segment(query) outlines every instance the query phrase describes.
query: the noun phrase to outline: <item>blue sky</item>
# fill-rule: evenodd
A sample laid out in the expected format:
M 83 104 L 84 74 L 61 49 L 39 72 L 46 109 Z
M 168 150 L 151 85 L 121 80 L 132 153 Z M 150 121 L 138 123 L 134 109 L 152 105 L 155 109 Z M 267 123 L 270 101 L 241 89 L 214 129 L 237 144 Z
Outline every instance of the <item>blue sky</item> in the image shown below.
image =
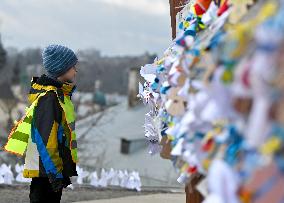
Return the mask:
M 51 43 L 59 43 L 69 46 L 75 50 L 79 50 L 93 48 L 99 49 L 105 55 L 135 55 L 143 53 L 147 51 L 151 53 L 160 53 L 167 48 L 171 40 L 169 0 L 1 0 L 0 7 L 0 30 L 4 46 L 8 47 L 12 46 L 21 49 L 29 47 L 43 47 Z

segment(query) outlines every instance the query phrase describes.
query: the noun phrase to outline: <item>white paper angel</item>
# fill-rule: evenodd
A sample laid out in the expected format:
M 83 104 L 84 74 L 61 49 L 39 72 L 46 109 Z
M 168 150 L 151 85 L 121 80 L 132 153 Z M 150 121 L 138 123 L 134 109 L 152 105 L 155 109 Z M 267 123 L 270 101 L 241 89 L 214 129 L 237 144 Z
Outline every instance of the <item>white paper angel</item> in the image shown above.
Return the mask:
M 141 190 L 141 185 L 142 187 L 141 180 L 139 174 L 139 172 L 135 171 L 133 171 L 132 174 L 131 174 L 134 179 L 134 183 L 133 187 L 135 187 L 132 189 L 136 189 L 139 193 Z
M 23 175 L 24 166 L 17 163 L 15 166 L 15 171 L 17 172 L 16 181 L 19 182 L 23 183 L 30 182 L 31 182 L 31 178 L 24 178 Z
M 134 189 L 135 187 L 135 178 L 132 173 L 130 173 L 128 179 L 126 186 L 127 189 Z
M 76 170 L 78 174 L 77 181 L 78 184 L 83 184 L 83 179 L 87 177 L 89 174 L 89 172 L 88 171 L 84 171 L 82 167 L 81 169 L 79 166 L 76 166 Z
M 129 175 L 128 177 L 128 173 L 126 170 L 120 174 L 121 180 L 120 185 L 122 188 L 126 188 L 128 181 Z
M 12 184 L 13 180 L 14 180 L 14 176 L 11 170 L 11 165 L 7 166 L 6 164 L 2 164 L 0 168 L 0 176 L 2 176 L 4 180 L 4 182 L 2 183 L 7 184 Z
M 102 187 L 107 187 L 108 183 L 108 173 L 106 172 L 104 168 L 103 168 L 101 172 L 101 175 L 99 181 L 99 186 Z
M 89 177 L 90 182 L 90 186 L 91 185 L 95 187 L 98 187 L 99 185 L 99 181 L 98 176 L 96 171 L 95 171 L 91 173 Z
M 110 185 L 115 186 L 119 186 L 119 175 L 117 170 L 111 170 L 110 173 L 112 174 L 110 182 Z

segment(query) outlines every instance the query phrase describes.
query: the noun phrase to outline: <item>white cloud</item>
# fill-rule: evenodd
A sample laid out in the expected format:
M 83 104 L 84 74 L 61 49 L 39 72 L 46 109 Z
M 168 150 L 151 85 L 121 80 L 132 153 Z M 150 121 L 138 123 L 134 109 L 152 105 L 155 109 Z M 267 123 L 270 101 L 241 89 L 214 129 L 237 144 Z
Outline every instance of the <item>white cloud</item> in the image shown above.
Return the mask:
M 123 0 L 123 2 L 128 2 L 128 4 L 123 4 L 121 0 L 23 0 L 1 0 L 0 9 L 0 22 L 2 22 L 0 28 L 4 46 L 13 46 L 21 49 L 29 47 L 43 47 L 50 43 L 58 43 L 65 44 L 76 50 L 78 49 L 93 48 L 101 50 L 103 54 L 112 55 L 124 55 L 129 54 L 133 55 L 140 54 L 146 51 L 160 53 L 169 46 L 170 36 L 170 20 L 169 11 L 164 10 L 167 5 L 168 0 Z
M 111 6 L 118 6 L 129 9 L 134 10 L 145 13 L 148 13 L 154 15 L 164 15 L 169 13 L 169 4 L 168 0 L 98 0 L 100 1 L 108 4 Z

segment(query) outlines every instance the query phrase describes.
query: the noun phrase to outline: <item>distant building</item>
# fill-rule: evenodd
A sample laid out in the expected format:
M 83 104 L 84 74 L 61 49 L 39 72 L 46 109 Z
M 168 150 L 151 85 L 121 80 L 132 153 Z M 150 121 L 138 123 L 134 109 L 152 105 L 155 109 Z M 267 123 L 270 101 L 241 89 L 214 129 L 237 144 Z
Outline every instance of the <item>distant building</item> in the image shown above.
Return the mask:
M 139 102 L 139 98 L 137 96 L 139 92 L 138 87 L 139 82 L 143 83 L 143 80 L 139 72 L 140 71 L 140 67 L 130 68 L 128 75 L 128 105 L 129 107 L 133 107 L 137 105 Z
M 79 157 L 81 165 L 98 170 L 102 168 L 108 169 L 112 168 L 117 169 L 125 169 L 138 171 L 141 177 L 142 185 L 147 186 L 177 186 L 177 175 L 172 166 L 172 162 L 163 160 L 158 156 L 160 155 L 152 156 L 148 155 L 148 149 L 144 135 L 144 130 L 143 126 L 144 122 L 144 116 L 147 110 L 143 105 L 141 105 L 131 108 L 127 107 L 129 106 L 126 97 L 123 102 L 118 105 L 108 108 L 103 111 L 90 116 L 77 122 L 76 129 L 79 146 Z
M 145 138 L 141 137 L 141 135 L 138 135 L 140 136 L 136 138 L 131 136 L 128 137 L 124 136 L 121 138 L 120 151 L 123 154 L 131 154 L 136 152 L 142 149 L 146 149 L 144 148 L 148 145 L 146 145 Z

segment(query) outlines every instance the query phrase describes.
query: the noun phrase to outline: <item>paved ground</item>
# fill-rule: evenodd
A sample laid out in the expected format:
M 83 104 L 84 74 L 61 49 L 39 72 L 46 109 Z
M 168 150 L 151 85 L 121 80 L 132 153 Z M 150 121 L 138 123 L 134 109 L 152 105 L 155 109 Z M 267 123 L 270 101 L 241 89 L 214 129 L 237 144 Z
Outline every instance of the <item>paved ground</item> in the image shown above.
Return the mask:
M 76 202 L 79 203 L 185 203 L 185 194 L 155 194 L 151 195 L 135 196 L 126 197 L 122 198 L 118 198 L 101 200 L 86 201 L 82 202 Z
M 185 195 L 177 195 L 177 191 L 180 194 L 184 191 L 180 189 L 158 188 L 142 188 L 142 192 L 138 192 L 119 188 L 95 188 L 88 186 L 80 186 L 76 185 L 74 190 L 68 189 L 64 189 L 62 197 L 62 203 L 80 202 L 87 202 L 89 201 L 97 203 L 117 203 L 122 201 L 125 203 L 141 203 L 139 202 L 147 203 L 151 203 L 151 199 L 156 203 L 169 203 L 173 202 L 178 203 L 180 202 L 185 203 L 182 199 Z M 29 203 L 29 184 L 17 185 L 0 185 L 0 203 Z M 114 198 L 122 198 L 122 200 L 116 199 Z M 130 196 L 130 199 L 125 198 Z M 157 196 L 153 195 L 157 193 Z M 104 201 L 98 201 L 104 199 Z M 181 198 L 181 200 L 178 199 Z

